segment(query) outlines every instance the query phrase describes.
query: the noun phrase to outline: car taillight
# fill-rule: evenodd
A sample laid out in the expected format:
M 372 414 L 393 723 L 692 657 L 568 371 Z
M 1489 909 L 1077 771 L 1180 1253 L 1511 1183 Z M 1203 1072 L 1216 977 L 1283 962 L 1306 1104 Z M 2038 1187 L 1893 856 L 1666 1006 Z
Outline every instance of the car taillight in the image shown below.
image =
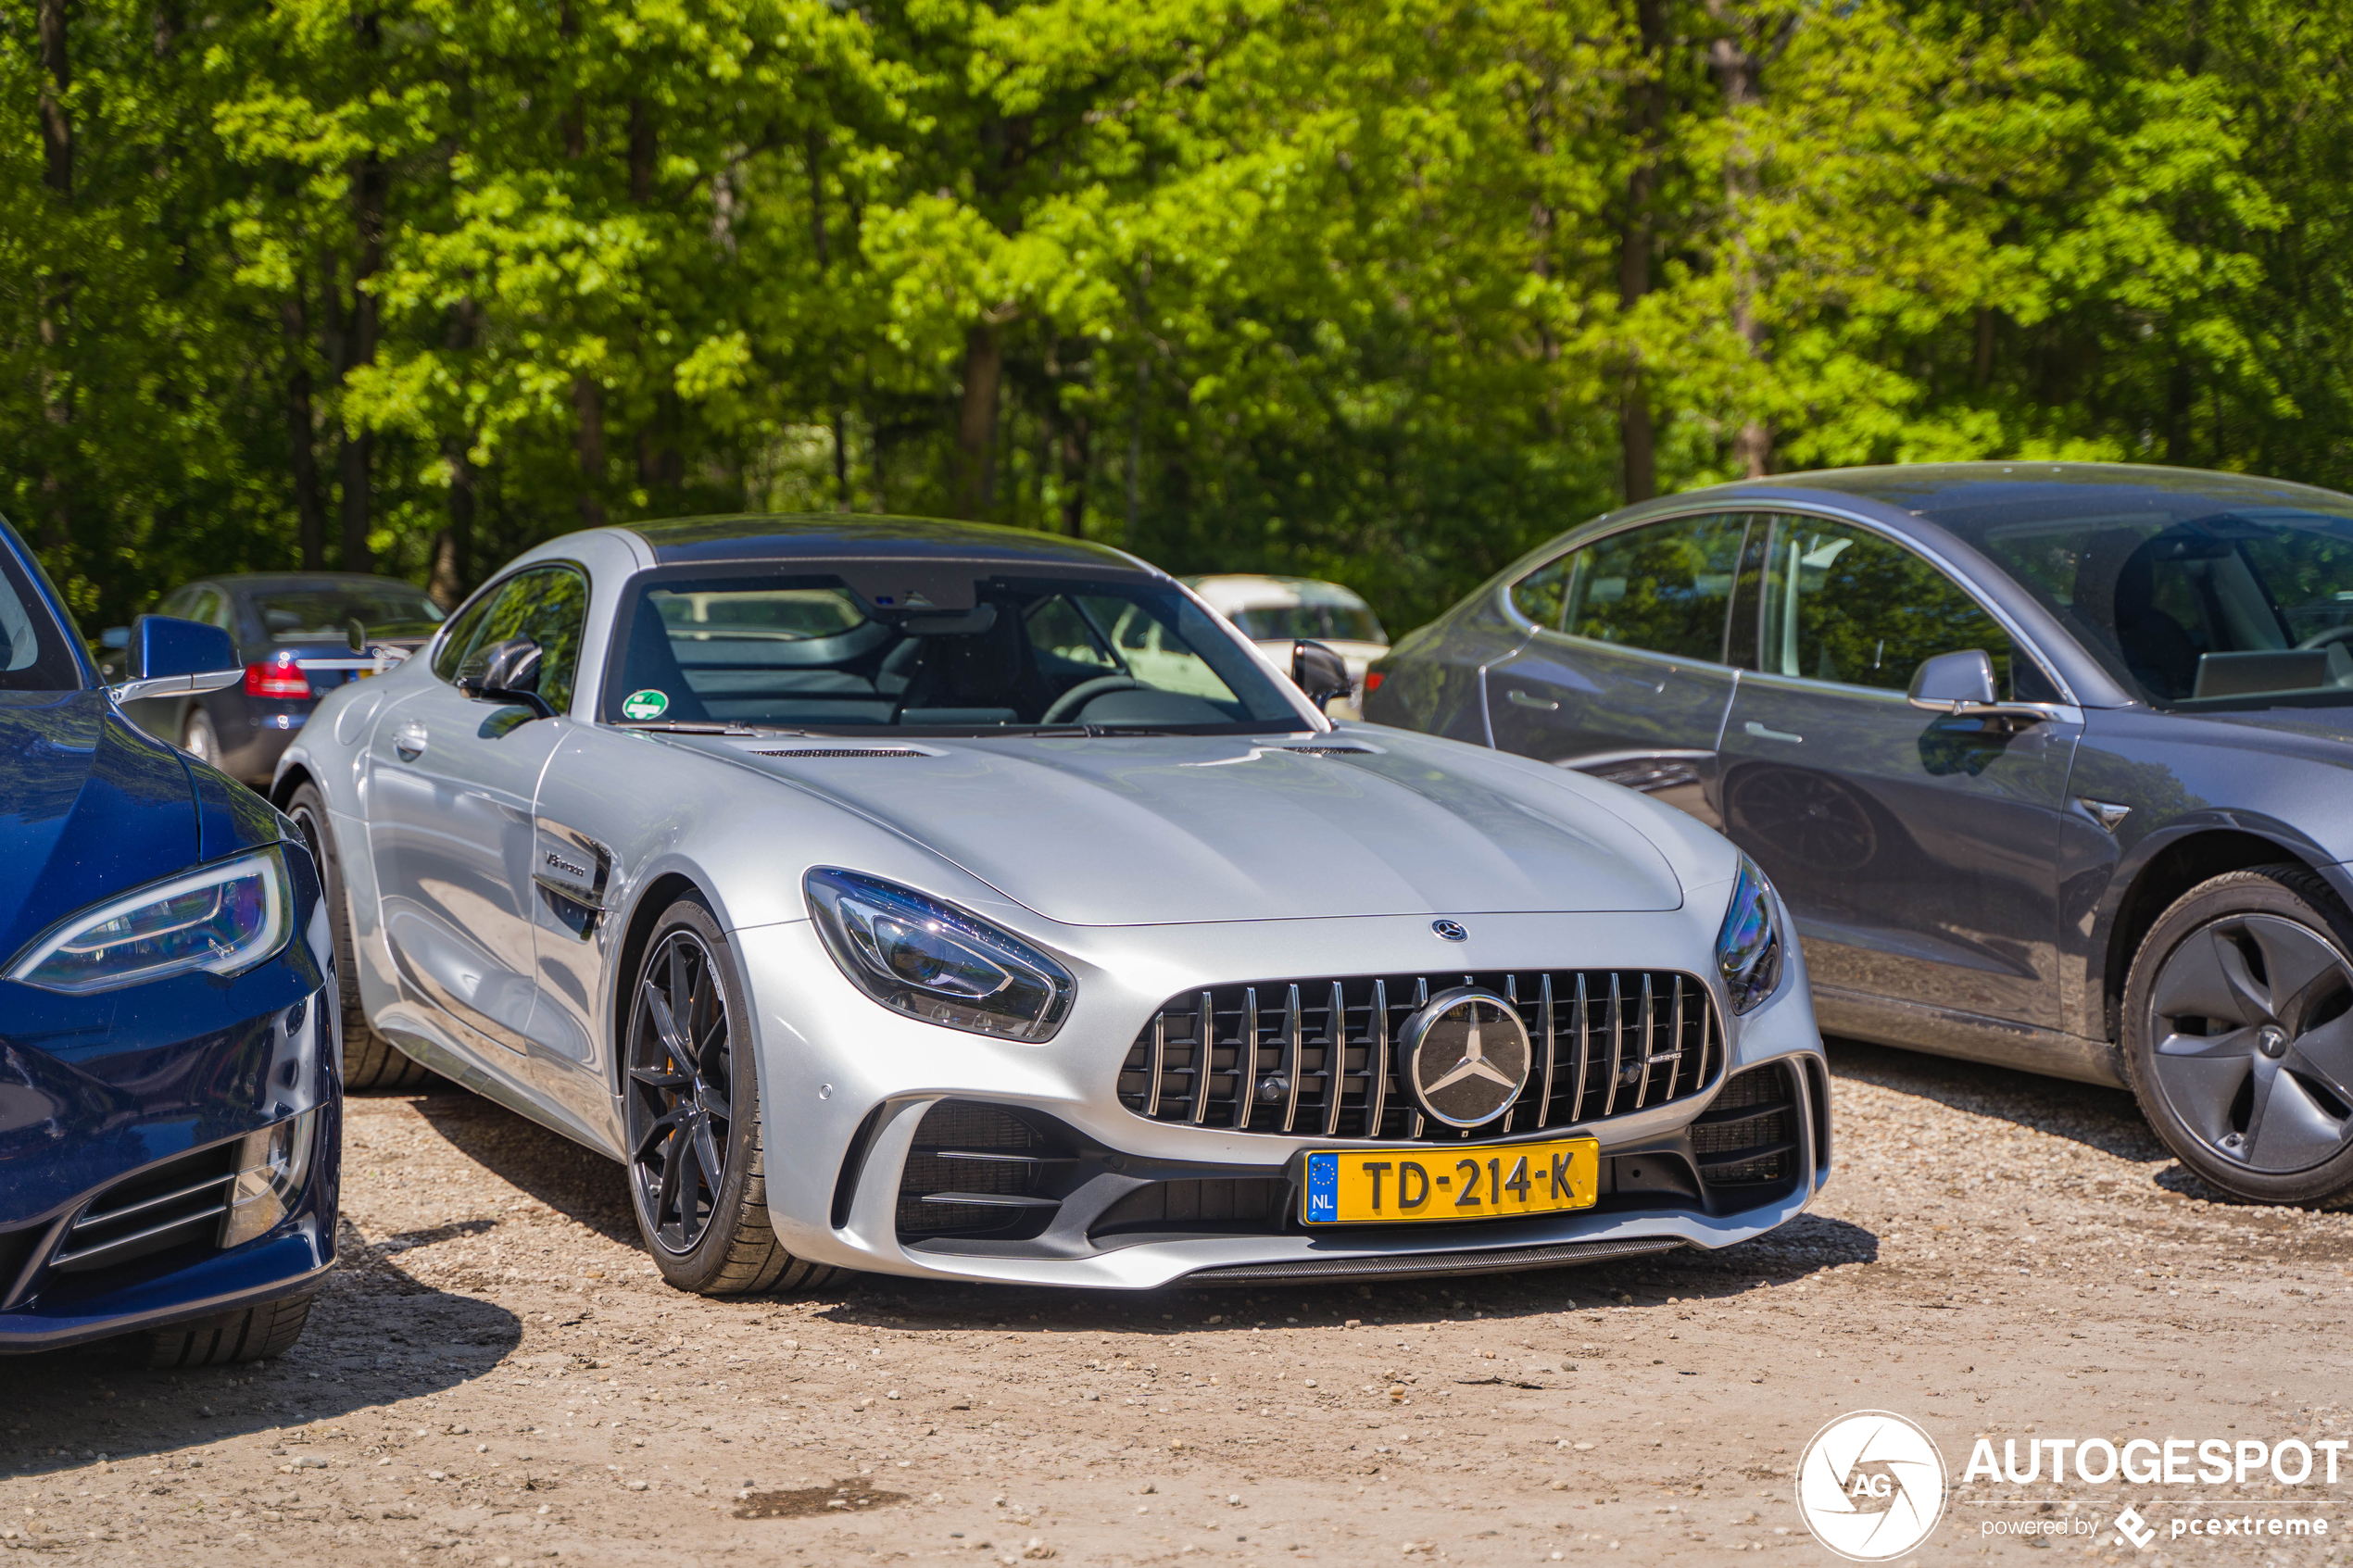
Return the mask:
M 244 690 L 247 696 L 278 699 L 308 699 L 314 695 L 308 678 L 299 669 L 289 663 L 258 662 L 246 665 L 245 672 Z
M 1364 681 L 1364 690 L 1368 694 L 1378 690 L 1385 678 L 1385 672 L 1375 670 L 1367 671 Z

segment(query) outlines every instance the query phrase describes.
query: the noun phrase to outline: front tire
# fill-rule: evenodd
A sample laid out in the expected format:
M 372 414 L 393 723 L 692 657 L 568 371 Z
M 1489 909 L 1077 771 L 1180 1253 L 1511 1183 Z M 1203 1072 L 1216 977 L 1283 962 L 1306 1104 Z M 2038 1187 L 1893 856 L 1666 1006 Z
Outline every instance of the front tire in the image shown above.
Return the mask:
M 631 998 L 623 1057 L 629 1186 L 641 1234 L 662 1276 L 676 1288 L 714 1296 L 814 1288 L 831 1277 L 834 1270 L 793 1257 L 775 1237 L 768 1215 L 754 1049 L 741 1021 L 747 1016 L 730 946 L 706 905 L 689 897 L 665 909 L 648 940 Z
M 151 1369 L 180 1369 L 253 1361 L 277 1357 L 292 1348 L 302 1336 L 316 1293 L 263 1304 L 145 1334 L 145 1365 Z
M 2243 1199 L 2267 1203 L 2316 1203 L 2353 1193 L 2353 919 L 2323 882 L 2302 865 L 2281 864 L 2230 872 L 2196 885 L 2164 912 L 2144 939 L 2130 973 L 2123 1000 L 2123 1058 L 2132 1086 L 2155 1131 L 2183 1164 L 2211 1185 Z
M 373 1030 L 365 1014 L 357 976 L 358 963 L 339 862 L 329 830 L 327 807 L 318 787 L 306 782 L 295 790 L 287 802 L 287 815 L 295 822 L 318 867 L 334 948 L 338 996 L 342 1011 L 342 1064 L 346 1089 L 409 1090 L 428 1084 L 434 1076 L 427 1068 L 409 1058 Z

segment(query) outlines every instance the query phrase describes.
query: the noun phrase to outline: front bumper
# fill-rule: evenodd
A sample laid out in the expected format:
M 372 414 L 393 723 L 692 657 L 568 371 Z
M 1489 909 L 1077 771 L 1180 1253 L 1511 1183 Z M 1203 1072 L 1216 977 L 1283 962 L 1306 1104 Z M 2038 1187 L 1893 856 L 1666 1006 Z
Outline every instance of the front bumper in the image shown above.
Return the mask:
M 1473 935 L 1461 946 L 1438 942 L 1426 917 L 1380 917 L 1148 928 L 1053 928 L 1050 944 L 1078 976 L 1078 1002 L 1054 1041 L 1031 1046 L 955 1033 L 887 1012 L 844 981 L 805 921 L 735 932 L 755 1006 L 772 1221 L 785 1245 L 809 1261 L 911 1276 L 1114 1288 L 1466 1272 L 1541 1266 L 1686 1246 L 1719 1248 L 1760 1235 L 1799 1214 L 1829 1175 L 1828 1077 L 1799 956 L 1792 952 L 1780 993 L 1746 1018 L 1727 1019 L 1727 1064 L 1705 1093 L 1513 1139 L 1589 1133 L 1602 1145 L 1605 1198 L 1596 1209 L 1537 1219 L 1307 1230 L 1296 1222 L 1296 1170 L 1309 1148 L 1373 1147 L 1362 1142 L 1146 1120 L 1118 1099 L 1119 1069 L 1140 1028 L 1167 999 L 1194 987 L 1290 975 L 1430 973 L 1448 985 L 1468 971 L 1670 969 L 1706 977 L 1723 888 L 1695 889 L 1683 909 L 1634 915 L 1463 916 Z M 1066 1212 L 1014 1239 L 924 1237 L 902 1230 L 901 1183 L 933 1139 L 925 1117 L 969 1105 L 1001 1108 L 1044 1130 L 1065 1173 L 1053 1189 Z M 1793 1103 L 1786 1180 L 1743 1189 L 1655 1180 L 1646 1170 L 1692 1159 L 1692 1126 L 1737 1075 L 1779 1062 Z M 1190 1210 L 1196 1223 L 1107 1236 L 1097 1223 L 1123 1196 L 1154 1182 L 1190 1193 L 1256 1194 L 1256 1216 L 1244 1224 L 1225 1197 Z M 1378 1146 L 1450 1158 L 1499 1139 Z M 1034 915 L 1019 927 L 1033 941 L 1043 935 Z
M 290 854 L 299 935 L 273 959 L 229 980 L 197 973 L 88 997 L 65 997 L 0 980 L 0 1353 L 37 1351 L 164 1326 L 307 1291 L 334 1261 L 340 1137 L 340 1024 L 324 912 L 307 856 Z M 283 1219 L 263 1236 L 223 1249 L 216 1212 L 229 1201 L 222 1180 L 245 1135 L 306 1111 L 313 1112 L 308 1175 Z M 102 1248 L 144 1232 L 159 1233 L 132 1245 Z

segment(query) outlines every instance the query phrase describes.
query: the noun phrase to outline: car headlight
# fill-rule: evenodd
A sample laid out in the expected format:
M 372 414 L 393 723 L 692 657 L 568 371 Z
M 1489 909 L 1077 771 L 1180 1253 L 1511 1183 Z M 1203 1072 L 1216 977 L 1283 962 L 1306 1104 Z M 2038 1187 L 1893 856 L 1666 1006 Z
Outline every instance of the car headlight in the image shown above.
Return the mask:
M 31 943 L 6 970 L 7 978 L 55 992 L 94 993 L 196 970 L 231 976 L 263 961 L 285 947 L 293 932 L 289 883 L 280 853 L 273 848 L 174 877 L 71 916 Z
M 224 1216 L 219 1245 L 225 1249 L 257 1238 L 275 1228 L 292 1210 L 307 1181 L 314 1143 L 315 1109 L 247 1135 L 240 1143 L 237 1161 L 238 1171 L 228 1213 Z
M 849 978 L 882 1005 L 923 1021 L 977 1034 L 1038 1043 L 1052 1037 L 1068 1010 L 1076 983 L 1063 967 L 1022 940 L 968 912 L 882 880 L 822 867 L 808 872 L 805 884 L 815 922 L 833 958 Z
M 1764 875 L 1744 854 L 1716 946 L 1717 957 L 1734 1014 L 1743 1014 L 1768 999 L 1778 988 L 1784 965 L 1782 933 L 1777 896 Z

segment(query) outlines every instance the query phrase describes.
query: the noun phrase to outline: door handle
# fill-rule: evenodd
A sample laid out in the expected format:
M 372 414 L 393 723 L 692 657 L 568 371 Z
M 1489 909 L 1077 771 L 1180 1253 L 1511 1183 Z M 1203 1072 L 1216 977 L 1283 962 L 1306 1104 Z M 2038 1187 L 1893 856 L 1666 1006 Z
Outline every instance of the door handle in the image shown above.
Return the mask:
M 1545 712 L 1557 711 L 1560 706 L 1557 701 L 1542 698 L 1515 688 L 1507 691 L 1507 698 L 1513 705 Z
M 427 749 L 427 732 L 422 724 L 411 721 L 401 725 L 395 733 L 393 743 L 396 754 L 403 762 L 414 762 Z
M 1803 736 L 1797 734 L 1773 729 L 1755 721 L 1749 721 L 1744 723 L 1744 733 L 1753 737 L 1795 744 L 1803 744 Z

